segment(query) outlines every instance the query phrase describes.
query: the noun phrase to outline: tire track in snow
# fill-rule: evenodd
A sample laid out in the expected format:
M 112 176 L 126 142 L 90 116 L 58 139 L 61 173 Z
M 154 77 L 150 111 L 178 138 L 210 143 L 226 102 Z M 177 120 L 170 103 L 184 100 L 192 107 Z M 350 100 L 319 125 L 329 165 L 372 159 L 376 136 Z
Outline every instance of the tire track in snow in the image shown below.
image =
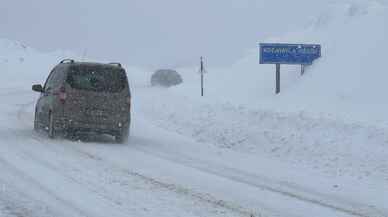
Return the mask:
M 149 150 L 138 144 L 135 149 L 144 153 L 169 161 L 184 165 L 190 168 L 196 169 L 203 172 L 216 175 L 236 182 L 241 183 L 285 196 L 291 198 L 320 206 L 329 209 L 354 216 L 361 217 L 383 217 L 388 216 L 388 214 L 373 207 L 363 205 L 354 203 L 346 202 L 332 201 L 323 197 L 323 196 L 318 193 L 309 192 L 300 187 L 295 187 L 284 184 L 256 175 L 249 174 L 233 168 L 229 168 L 221 165 L 215 165 L 214 163 L 206 162 L 197 159 L 186 160 L 192 157 L 184 157 L 183 153 L 170 154 L 156 149 Z M 268 183 L 276 183 L 276 188 L 274 184 L 272 185 Z M 181 156 L 179 158 L 175 156 Z M 252 181 L 254 180 L 260 180 L 258 181 Z
M 170 191 L 180 195 L 201 201 L 201 202 L 216 206 L 217 207 L 224 208 L 240 215 L 245 216 L 262 216 L 261 214 L 250 211 L 238 205 L 227 202 L 228 201 L 218 199 L 209 194 L 195 191 L 191 189 L 180 186 L 174 184 L 163 182 L 155 178 L 144 175 L 138 172 L 134 171 L 130 169 L 124 168 L 118 165 L 108 161 L 101 157 L 77 148 L 73 146 L 70 147 L 70 141 L 67 148 L 85 158 L 92 160 L 101 164 L 111 171 L 113 172 L 117 171 L 124 174 L 141 179 L 143 182 L 148 183 L 156 187 Z M 42 139 L 37 136 L 34 138 L 41 142 L 45 142 L 47 145 L 51 145 L 51 148 L 53 148 L 49 141 Z M 34 160 L 39 161 L 43 164 L 48 164 L 39 159 L 34 156 Z M 51 164 L 50 166 L 52 170 L 58 170 L 61 168 L 53 167 Z M 100 189 L 104 187 L 99 186 Z
M 96 161 L 100 162 L 104 162 L 105 165 L 110 164 L 111 168 L 115 168 L 120 170 L 128 175 L 137 177 L 148 183 L 150 183 L 155 186 L 174 192 L 178 194 L 187 196 L 209 204 L 223 208 L 227 209 L 240 215 L 247 216 L 263 216 L 260 214 L 251 212 L 237 205 L 226 202 L 228 201 L 220 200 L 215 198 L 209 194 L 197 192 L 187 188 L 168 183 L 162 182 L 154 178 L 143 175 L 140 173 L 123 168 L 110 162 L 105 161 L 103 158 L 99 157 L 80 149 L 76 148 L 72 145 L 72 150 L 77 152 L 83 156 Z M 28 116 L 26 110 L 29 106 L 33 105 L 34 101 L 28 103 L 20 105 L 17 114 L 18 119 L 26 124 L 30 122 L 26 117 Z M 33 157 L 33 158 L 34 162 L 38 162 L 42 165 L 47 167 L 57 172 L 59 168 L 54 167 L 47 162 L 43 161 L 37 157 L 34 157 L 28 152 L 29 157 Z M 50 141 L 39 136 L 38 134 L 34 133 L 33 135 L 33 139 L 41 143 L 44 143 L 50 146 L 49 148 L 54 148 L 50 142 Z
M 59 205 L 55 204 L 55 208 L 52 202 L 56 199 L 51 197 L 51 203 L 46 203 L 41 196 L 43 195 L 42 192 L 35 194 L 31 193 L 30 187 L 34 184 L 30 182 L 26 183 L 21 183 L 26 180 L 23 180 L 19 175 L 18 176 L 13 168 L 9 168 L 9 164 L 5 165 L 3 160 L 2 162 L 0 158 L 0 171 L 3 173 L 0 177 L 0 216 L 19 217 L 66 217 L 72 214 L 72 215 L 76 216 L 76 214 L 68 212 L 65 214 L 58 211 L 58 206 Z M 22 186 L 28 188 L 19 188 Z
M 1 188 L 3 188 L 0 192 L 0 216 L 5 217 L 21 217 L 19 216 L 28 217 L 43 217 L 62 216 L 57 213 L 52 212 L 52 210 L 44 204 L 32 199 L 27 195 L 23 194 L 11 187 L 10 183 L 6 183 L 0 179 L 0 184 Z
M 26 183 L 28 183 L 29 188 L 34 185 L 35 189 L 39 189 L 39 191 L 34 190 L 34 194 L 35 193 L 39 192 L 38 195 L 30 195 L 26 193 L 29 197 L 33 197 L 36 202 L 44 204 L 51 210 L 57 210 L 59 205 L 62 211 L 66 210 L 66 213 L 59 213 L 63 216 L 69 216 L 69 215 L 73 216 L 92 217 L 92 215 L 87 214 L 82 210 L 78 208 L 68 201 L 64 200 L 40 183 L 33 178 L 29 176 L 2 157 L 0 155 L 0 168 L 2 168 L 2 172 L 12 177 L 11 181 L 7 181 L 6 178 L 1 178 L 2 182 L 16 189 L 18 188 L 17 185 L 21 185 L 22 186 L 27 187 Z M 50 202 L 47 198 L 51 198 Z M 31 191 L 30 189 L 25 191 Z M 46 197 L 46 200 L 42 199 Z

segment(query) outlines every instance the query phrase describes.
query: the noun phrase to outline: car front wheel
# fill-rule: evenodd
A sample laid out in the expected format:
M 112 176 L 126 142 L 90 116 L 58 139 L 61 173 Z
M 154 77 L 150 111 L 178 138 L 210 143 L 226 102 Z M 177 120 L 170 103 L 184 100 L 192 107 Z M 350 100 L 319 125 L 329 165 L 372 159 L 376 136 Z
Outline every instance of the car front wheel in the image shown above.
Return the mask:
M 49 118 L 48 134 L 48 137 L 52 139 L 55 138 L 56 134 L 56 132 L 54 126 L 54 117 L 52 113 L 50 111 Z
M 34 129 L 35 131 L 39 131 L 39 127 L 37 114 L 35 111 L 34 124 Z

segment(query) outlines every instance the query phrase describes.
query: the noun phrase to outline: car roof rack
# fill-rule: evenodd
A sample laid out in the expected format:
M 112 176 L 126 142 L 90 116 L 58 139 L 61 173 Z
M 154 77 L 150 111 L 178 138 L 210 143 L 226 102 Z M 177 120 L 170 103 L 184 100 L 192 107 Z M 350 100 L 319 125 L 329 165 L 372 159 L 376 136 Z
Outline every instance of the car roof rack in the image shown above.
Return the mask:
M 115 65 L 121 68 L 122 67 L 121 63 L 115 62 L 109 63 L 111 65 Z
M 72 59 L 62 59 L 64 60 L 60 61 L 61 64 L 66 63 L 72 63 L 76 62 Z

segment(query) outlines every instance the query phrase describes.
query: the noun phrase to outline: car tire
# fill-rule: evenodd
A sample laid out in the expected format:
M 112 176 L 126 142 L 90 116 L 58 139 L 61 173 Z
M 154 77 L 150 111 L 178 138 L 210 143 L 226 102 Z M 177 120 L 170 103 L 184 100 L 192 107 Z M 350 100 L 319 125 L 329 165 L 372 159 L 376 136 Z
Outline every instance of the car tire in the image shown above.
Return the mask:
M 51 111 L 49 114 L 49 121 L 48 132 L 48 136 L 50 139 L 54 139 L 56 136 L 56 131 L 54 125 L 54 117 Z
M 37 116 L 37 114 L 35 111 L 34 122 L 34 130 L 37 132 L 40 130 Z
M 115 135 L 115 139 L 116 143 L 123 144 L 127 142 L 128 141 L 129 133 L 129 129 L 127 128 L 125 129 L 124 129 L 118 132 L 119 133 Z

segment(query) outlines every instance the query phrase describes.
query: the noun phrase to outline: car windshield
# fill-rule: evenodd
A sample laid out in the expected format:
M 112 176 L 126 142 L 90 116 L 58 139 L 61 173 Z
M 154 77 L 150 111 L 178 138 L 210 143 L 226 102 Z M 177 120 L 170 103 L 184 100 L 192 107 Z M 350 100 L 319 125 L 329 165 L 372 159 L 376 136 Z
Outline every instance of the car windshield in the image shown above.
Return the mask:
M 90 91 L 101 92 L 118 92 L 124 89 L 126 85 L 126 78 L 124 70 L 120 68 L 109 66 L 80 65 L 72 67 L 69 74 L 67 78 L 67 82 L 72 88 L 77 89 Z

